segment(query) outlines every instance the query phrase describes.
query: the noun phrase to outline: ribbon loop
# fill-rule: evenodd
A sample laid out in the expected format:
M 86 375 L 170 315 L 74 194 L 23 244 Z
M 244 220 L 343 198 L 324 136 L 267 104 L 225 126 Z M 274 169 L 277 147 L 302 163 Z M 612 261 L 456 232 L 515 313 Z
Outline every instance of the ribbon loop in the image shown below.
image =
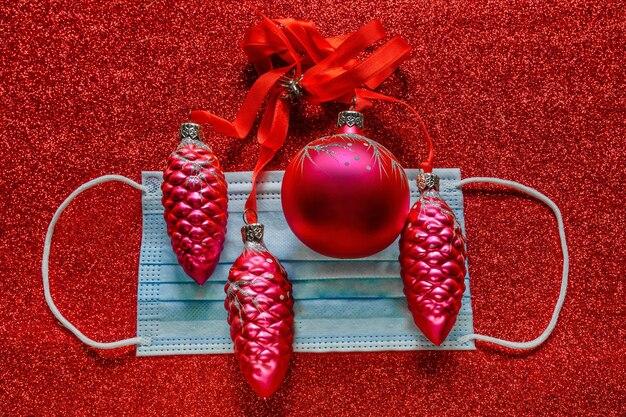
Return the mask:
M 358 58 L 361 53 L 387 36 L 382 23 L 376 18 L 352 33 L 325 39 L 310 21 L 291 19 L 270 19 L 257 10 L 262 19 L 260 23 L 246 30 L 241 46 L 249 60 L 260 75 L 247 95 L 234 121 L 230 122 L 203 110 L 194 110 L 191 115 L 192 122 L 209 124 L 216 132 L 242 139 L 248 135 L 264 102 L 265 107 L 257 135 L 260 146 L 260 154 L 253 173 L 253 190 L 246 204 L 247 213 L 256 213 L 256 178 L 284 143 L 288 132 L 290 110 L 293 99 L 302 96 L 308 103 L 315 104 L 331 101 L 349 103 L 357 96 L 356 104 L 362 108 L 372 105 L 369 99 L 385 100 L 400 103 L 410 108 L 418 117 L 426 135 L 431 152 L 428 161 L 421 165 L 428 173 L 432 165 L 432 143 L 417 112 L 404 102 L 365 89 L 375 89 L 396 70 L 408 56 L 412 49 L 408 43 L 398 36 L 393 37 L 362 60 Z M 292 69 L 296 74 L 285 83 L 284 76 Z M 256 221 L 256 214 L 246 214 L 250 222 Z

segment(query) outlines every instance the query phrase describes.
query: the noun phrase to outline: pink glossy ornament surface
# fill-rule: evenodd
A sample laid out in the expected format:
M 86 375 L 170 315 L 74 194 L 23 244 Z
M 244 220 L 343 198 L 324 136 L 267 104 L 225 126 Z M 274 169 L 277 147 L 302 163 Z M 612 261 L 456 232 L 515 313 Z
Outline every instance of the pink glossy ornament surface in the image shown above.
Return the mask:
M 361 135 L 360 130 L 353 127 L 344 126 L 343 130 L 334 135 L 314 140 L 296 154 L 286 170 L 283 180 L 281 195 L 283 209 L 287 222 L 294 233 L 304 244 L 318 253 L 335 258 L 356 258 L 368 256 L 378 252 L 390 245 L 402 230 L 409 206 L 409 188 L 404 170 L 389 150 L 376 142 Z
M 226 294 L 225 307 L 228 313 L 228 322 L 231 328 L 230 334 L 234 344 L 234 351 L 242 373 L 249 384 L 258 395 L 265 398 L 273 394 L 279 387 L 287 372 L 292 351 L 294 332 L 294 323 L 292 286 L 282 265 L 266 248 L 262 241 L 262 225 L 253 224 L 243 227 L 249 230 L 248 237 L 255 233 L 257 237 L 244 241 L 244 250 L 232 266 L 225 289 Z M 261 226 L 260 233 L 257 226 Z
M 227 184 L 221 167 L 216 157 L 210 149 L 199 141 L 183 141 L 176 151 L 169 156 L 163 175 L 162 192 L 162 201 L 164 208 L 164 215 L 173 250 L 184 271 L 200 285 L 204 284 L 216 268 L 225 240 L 227 220 Z
M 400 253 L 401 275 L 404 285 L 404 292 L 415 323 L 434 344 L 439 345 L 444 341 L 455 323 L 457 315 L 460 309 L 465 286 L 464 280 L 466 272 L 465 260 L 466 256 L 465 241 L 462 231 L 451 209 L 434 188 L 429 188 L 423 192 L 419 199 L 412 207 L 407 218 L 407 222 L 400 239 Z

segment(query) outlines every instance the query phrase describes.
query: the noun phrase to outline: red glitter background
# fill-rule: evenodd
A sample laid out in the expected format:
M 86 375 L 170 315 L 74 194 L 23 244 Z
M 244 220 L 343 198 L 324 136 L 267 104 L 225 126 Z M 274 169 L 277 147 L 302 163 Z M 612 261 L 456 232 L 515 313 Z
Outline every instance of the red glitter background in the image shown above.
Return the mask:
M 1 192 L 0 415 L 214 415 L 218 416 L 319 415 L 626 415 L 624 252 L 625 77 L 623 3 L 594 0 L 481 2 L 409 1 L 278 1 L 259 6 L 268 16 L 312 19 L 326 37 L 352 31 L 377 16 L 391 33 L 403 36 L 416 50 L 381 90 L 411 103 L 423 114 L 438 148 L 437 167 L 460 167 L 464 176 L 496 176 L 526 183 L 549 195 L 563 210 L 571 255 L 571 278 L 566 302 L 554 335 L 541 347 L 525 354 L 479 344 L 476 352 L 396 352 L 333 354 L 296 354 L 283 387 L 269 400 L 259 400 L 247 387 L 231 355 L 136 358 L 133 348 L 102 352 L 84 346 L 52 318 L 43 299 L 40 266 L 45 230 L 56 208 L 73 189 L 96 176 L 115 172 L 140 181 L 140 170 L 158 170 L 177 143 L 177 129 L 192 108 L 207 109 L 232 119 L 256 75 L 237 45 L 245 28 L 259 20 L 242 2 L 107 1 L 61 1 L 6 1 L 0 7 Z M 476 331 L 519 341 L 535 338 L 548 323 L 559 289 L 561 263 L 555 222 L 550 210 L 533 200 L 495 187 L 473 185 L 466 192 L 466 217 Z M 83 194 L 63 215 L 56 231 L 51 260 L 52 293 L 62 312 L 88 335 L 104 342 L 135 335 L 137 275 L 141 230 L 140 194 L 122 184 L 107 184 Z M 399 107 L 380 103 L 367 113 L 370 136 L 388 146 L 406 167 L 416 167 L 425 150 L 416 127 Z M 289 141 L 269 168 L 282 170 L 298 147 L 329 131 L 340 105 L 301 106 L 293 111 Z M 227 170 L 251 170 L 258 149 L 252 137 L 242 141 L 208 133 L 208 139 Z

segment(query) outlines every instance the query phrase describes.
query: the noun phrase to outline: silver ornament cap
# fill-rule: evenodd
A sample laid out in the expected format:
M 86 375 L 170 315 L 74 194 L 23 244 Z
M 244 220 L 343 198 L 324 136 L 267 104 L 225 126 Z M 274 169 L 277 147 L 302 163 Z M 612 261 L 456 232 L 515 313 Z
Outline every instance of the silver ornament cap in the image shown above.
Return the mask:
M 436 191 L 439 191 L 440 181 L 439 177 L 437 175 L 430 173 L 420 173 L 417 178 L 417 183 L 419 191 L 422 192 L 433 189 Z
M 348 111 L 343 111 L 339 113 L 338 118 L 337 127 L 341 128 L 344 126 L 353 127 L 355 126 L 362 130 L 364 123 L 364 118 L 363 114 L 357 111 L 351 110 L 346 110 Z
M 264 225 L 259 223 L 254 223 L 250 224 L 247 224 L 243 226 L 241 230 L 243 243 L 247 243 L 249 242 L 254 243 L 263 243 L 264 229 Z
M 179 135 L 180 140 L 202 141 L 202 130 L 200 125 L 195 123 L 187 122 L 182 124 L 180 128 Z

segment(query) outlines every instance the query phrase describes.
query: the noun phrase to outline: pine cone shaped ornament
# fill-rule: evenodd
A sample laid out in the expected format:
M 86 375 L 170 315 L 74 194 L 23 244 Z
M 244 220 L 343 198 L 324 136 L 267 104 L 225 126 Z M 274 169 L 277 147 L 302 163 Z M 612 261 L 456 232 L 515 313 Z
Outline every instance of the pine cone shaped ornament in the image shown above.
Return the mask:
M 231 337 L 234 343 L 234 352 L 244 377 L 257 394 L 264 398 L 273 394 L 278 388 L 287 372 L 292 351 L 294 332 L 294 322 L 292 286 L 283 267 L 275 257 L 268 251 L 263 242 L 263 225 L 258 223 L 246 224 L 242 229 L 244 248 L 243 252 L 234 263 L 230 271 L 225 290 L 226 294 L 225 307 L 227 311 Z
M 183 123 L 180 130 L 180 145 L 167 159 L 167 166 L 163 173 L 162 194 L 162 201 L 164 208 L 164 215 L 173 250 L 184 271 L 200 285 L 204 284 L 216 268 L 225 240 L 227 221 L 227 185 L 223 171 L 217 158 L 210 148 L 202 142 L 200 125 L 192 123 Z
M 439 346 L 446 338 L 454 324 L 462 302 L 462 297 L 465 290 L 464 278 L 466 273 L 465 261 L 466 257 L 465 238 L 453 212 L 439 194 L 439 178 L 430 172 L 418 175 L 417 183 L 421 195 L 410 211 L 399 242 L 400 252 L 401 275 L 404 285 L 404 292 L 415 323 L 430 341 Z

